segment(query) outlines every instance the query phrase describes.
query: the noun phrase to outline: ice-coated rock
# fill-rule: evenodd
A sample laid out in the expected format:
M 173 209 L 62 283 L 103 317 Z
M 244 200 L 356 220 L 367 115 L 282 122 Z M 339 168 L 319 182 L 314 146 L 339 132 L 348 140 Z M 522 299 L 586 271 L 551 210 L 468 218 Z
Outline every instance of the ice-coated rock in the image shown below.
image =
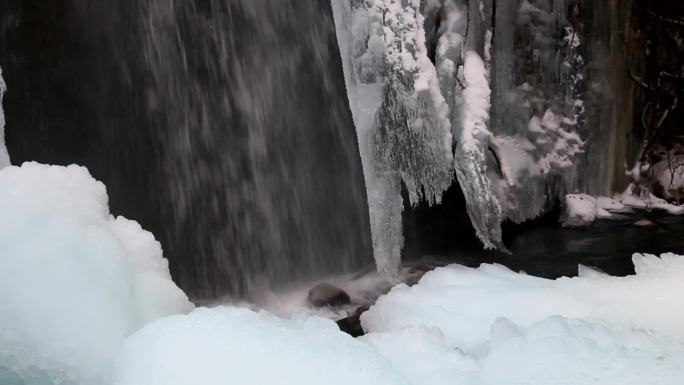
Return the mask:
M 596 220 L 598 208 L 596 198 L 584 194 L 569 194 L 565 196 L 564 211 L 562 222 L 563 227 L 584 227 L 588 226 Z

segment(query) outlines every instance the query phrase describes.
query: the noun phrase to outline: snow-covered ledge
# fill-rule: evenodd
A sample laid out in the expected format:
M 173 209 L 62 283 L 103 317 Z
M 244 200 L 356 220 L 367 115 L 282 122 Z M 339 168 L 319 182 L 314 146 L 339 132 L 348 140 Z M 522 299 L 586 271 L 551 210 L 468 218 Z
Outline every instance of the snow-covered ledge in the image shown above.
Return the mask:
M 666 212 L 671 215 L 684 215 L 684 205 L 676 205 L 669 203 L 663 199 L 657 197 L 650 193 L 646 196 L 638 196 L 633 193 L 634 190 L 632 184 L 622 194 L 618 194 L 612 197 L 593 197 L 586 194 L 569 194 L 565 196 L 564 207 L 564 211 L 561 217 L 561 222 L 564 227 L 584 227 L 589 225 L 599 218 L 616 219 L 621 214 L 632 212 L 634 209 L 651 210 L 658 210 Z

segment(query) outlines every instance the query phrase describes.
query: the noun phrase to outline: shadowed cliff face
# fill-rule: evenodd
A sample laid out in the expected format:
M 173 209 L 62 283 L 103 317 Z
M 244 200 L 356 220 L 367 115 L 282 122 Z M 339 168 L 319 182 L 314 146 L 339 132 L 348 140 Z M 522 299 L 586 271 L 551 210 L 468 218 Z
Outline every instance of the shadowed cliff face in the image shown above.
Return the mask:
M 286 0 L 275 5 L 267 0 L 138 0 L 124 3 L 86 0 L 39 2 L 24 0 L 7 0 L 0 5 L 0 61 L 8 86 L 5 108 L 7 116 L 7 144 L 14 164 L 29 160 L 55 164 L 80 163 L 108 186 L 112 212 L 138 220 L 162 242 L 176 282 L 194 298 L 210 299 L 226 295 L 245 295 L 254 284 L 281 285 L 296 279 L 346 271 L 372 263 L 365 192 L 354 129 L 348 109 L 329 2 Z

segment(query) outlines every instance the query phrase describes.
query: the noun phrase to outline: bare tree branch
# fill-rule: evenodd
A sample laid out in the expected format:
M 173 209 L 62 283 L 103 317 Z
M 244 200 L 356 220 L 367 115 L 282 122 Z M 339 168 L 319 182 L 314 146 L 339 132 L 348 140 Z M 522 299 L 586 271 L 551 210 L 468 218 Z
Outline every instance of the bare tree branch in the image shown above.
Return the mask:
M 644 6 L 645 12 L 650 16 L 662 21 L 684 27 L 684 20 L 679 19 L 675 18 L 672 18 L 660 15 L 649 9 L 648 7 Z

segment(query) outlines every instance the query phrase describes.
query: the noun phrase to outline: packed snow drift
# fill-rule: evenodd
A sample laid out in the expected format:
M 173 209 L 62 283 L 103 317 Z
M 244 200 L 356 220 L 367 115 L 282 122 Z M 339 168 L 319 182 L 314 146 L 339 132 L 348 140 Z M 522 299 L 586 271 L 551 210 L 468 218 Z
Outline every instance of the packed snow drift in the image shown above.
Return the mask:
M 579 277 L 550 280 L 514 272 L 500 265 L 484 265 L 476 269 L 455 265 L 427 273 L 416 286 L 398 285 L 361 317 L 364 328 L 369 333 L 362 338 L 375 347 L 393 362 L 395 369 L 408 377 L 414 385 L 443 384 L 523 384 L 528 385 L 569 384 L 681 384 L 684 370 L 684 298 L 677 294 L 684 290 L 684 257 L 672 254 L 657 256 L 634 254 L 635 276 L 613 277 L 582 266 Z M 430 357 L 424 360 L 415 357 Z
M 109 214 L 105 185 L 92 178 L 86 169 L 78 166 L 63 167 L 26 163 L 20 167 L 10 166 L 0 170 L 0 385 L 80 384 L 97 385 L 105 382 L 123 340 L 148 322 L 172 314 L 186 312 L 193 308 L 185 295 L 172 281 L 159 243 L 136 223 L 121 217 L 115 218 Z
M 333 321 L 317 317 L 297 320 L 286 320 L 263 312 L 257 313 L 247 309 L 220 307 L 212 309 L 200 308 L 188 315 L 171 316 L 147 326 L 127 340 L 120 355 L 115 385 L 188 385 L 193 384 L 214 385 L 237 384 L 264 385 L 350 385 L 409 385 L 408 381 L 394 372 L 390 364 L 372 348 L 348 335 L 341 333 Z

